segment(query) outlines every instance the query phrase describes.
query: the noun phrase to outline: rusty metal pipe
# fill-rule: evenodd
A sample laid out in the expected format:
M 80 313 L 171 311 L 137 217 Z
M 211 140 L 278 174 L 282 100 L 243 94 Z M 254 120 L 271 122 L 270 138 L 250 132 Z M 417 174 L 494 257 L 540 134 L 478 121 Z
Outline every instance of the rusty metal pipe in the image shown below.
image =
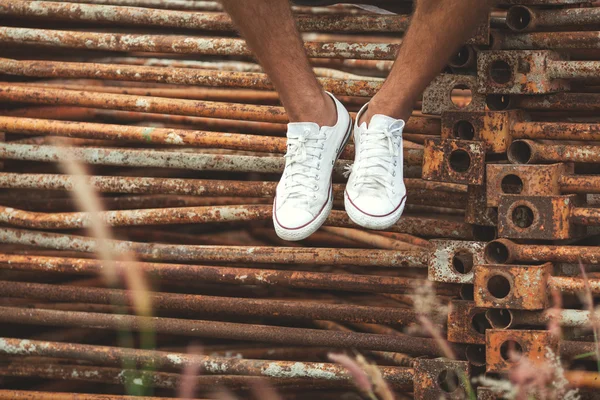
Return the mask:
M 586 286 L 586 282 L 582 278 L 570 277 L 553 276 L 549 278 L 549 288 L 557 290 L 564 293 L 574 293 L 572 294 L 584 293 L 588 290 L 588 286 Z M 596 295 L 600 294 L 600 279 L 588 279 L 589 290 L 592 294 Z
M 107 110 L 90 108 L 62 106 L 42 106 L 38 107 L 12 110 L 2 112 L 6 116 L 41 118 L 41 119 L 90 121 L 97 118 L 106 121 L 124 123 L 138 123 L 145 126 L 154 123 L 166 124 L 164 126 L 185 126 L 189 125 L 195 128 L 202 127 L 210 129 L 216 129 L 223 132 L 248 132 L 284 136 L 287 126 L 283 123 L 263 122 L 228 119 L 223 119 L 152 113 L 127 111 Z M 440 118 L 418 115 L 412 115 L 405 128 L 410 136 L 413 131 L 418 135 L 440 135 Z M 43 91 L 43 86 L 38 86 L 38 90 Z M 350 114 L 355 118 L 354 112 Z
M 276 182 L 260 181 L 232 181 L 166 178 L 110 176 L 88 176 L 85 181 L 96 191 L 102 193 L 156 194 L 165 194 L 199 196 L 211 197 L 215 196 L 258 197 L 273 197 L 275 193 Z M 4 188 L 73 191 L 76 180 L 72 176 L 53 174 L 28 174 L 0 172 L 0 187 Z M 343 186 L 334 184 L 334 191 L 338 198 L 343 198 Z M 407 179 L 407 187 L 411 188 L 411 182 L 416 186 L 421 186 L 421 180 L 415 179 Z
M 396 277 L 299 271 L 276 270 L 248 268 L 180 264 L 146 263 L 138 262 L 132 263 L 114 262 L 114 268 L 126 268 L 130 266 L 149 275 L 166 280 L 189 281 L 243 285 L 276 286 L 310 289 L 336 290 L 380 293 L 403 293 L 410 292 L 425 281 L 418 279 Z M 24 256 L 5 254 L 0 254 L 0 269 L 7 270 L 14 270 L 33 271 L 62 274 L 72 274 L 95 275 L 102 274 L 106 267 L 106 263 L 100 260 L 75 258 L 32 256 Z M 437 284 L 433 286 L 438 294 L 457 294 L 458 289 L 451 285 Z
M 275 105 L 279 103 L 279 96 L 275 91 L 231 88 L 227 89 L 208 87 L 173 87 L 169 85 L 155 85 L 155 87 L 148 87 L 140 84 L 135 86 L 131 85 L 115 85 L 113 81 L 107 84 L 103 81 L 83 80 L 63 82 L 42 82 L 22 83 L 14 82 L 13 85 L 55 88 L 65 90 L 74 90 L 133 95 L 200 100 L 241 103 Z M 360 97 L 348 96 L 339 96 L 339 100 L 348 105 L 362 105 L 364 99 Z
M 565 371 L 565 377 L 568 381 L 571 387 L 594 390 L 596 393 L 600 388 L 600 375 L 598 372 L 582 371 Z
M 49 136 L 68 137 L 116 141 L 123 141 L 150 144 L 156 144 L 239 150 L 272 153 L 286 153 L 286 139 L 281 137 L 236 134 L 217 132 L 135 126 L 98 124 L 98 123 L 79 122 L 39 119 L 4 117 L 0 116 L 0 130 L 9 133 Z M 422 150 L 406 148 L 405 162 L 416 162 L 416 166 L 422 163 Z M 354 145 L 347 145 L 341 155 L 341 159 L 354 159 Z
M 16 60 L 0 58 L 0 72 L 11 75 L 44 78 L 104 79 L 122 81 L 163 83 L 183 85 L 237 88 L 247 88 L 272 91 L 273 87 L 267 75 L 262 73 L 258 73 L 212 70 L 204 69 L 140 66 L 133 66 L 116 64 L 81 63 L 65 62 Z M 324 89 L 338 95 L 353 96 L 372 96 L 381 88 L 382 81 L 366 78 L 362 80 L 350 79 L 318 78 Z
M 112 395 L 78 393 L 54 392 L 28 391 L 16 390 L 0 390 L 0 399 L 3 400 L 64 400 L 176 400 L 175 398 L 139 396 Z M 71 374 L 65 374 L 61 376 L 79 376 L 79 371 L 75 370 L 76 367 L 72 367 Z M 7 376 L 2 369 L 0 366 L 0 375 Z M 54 375 L 51 379 L 60 379 L 60 376 Z M 93 368 L 87 367 L 83 367 L 84 370 L 88 368 L 93 371 Z M 10 365 L 5 369 L 11 369 L 12 365 Z M 82 376 L 89 375 L 82 372 Z
M 122 6 L 152 8 L 177 10 L 200 11 L 224 11 L 219 1 L 189 0 L 77 0 L 77 3 L 90 4 L 98 4 Z M 70 4 L 73 0 L 56 0 L 61 3 L 65 2 Z
M 590 311 L 582 310 L 562 309 L 556 313 L 554 310 L 536 311 L 500 309 L 490 309 L 486 311 L 486 318 L 490 323 L 493 329 L 507 329 L 516 328 L 522 326 L 547 326 L 551 320 L 557 321 L 561 326 L 566 327 L 583 329 L 587 329 L 591 328 L 591 315 Z M 558 277 L 552 277 L 553 281 Z
M 501 95 L 487 95 L 486 102 L 489 108 L 494 111 L 499 111 L 511 108 L 517 108 L 534 111 L 566 111 L 589 112 L 595 112 L 600 110 L 600 94 L 596 93 L 558 93 L 546 95 L 525 95 L 521 96 Z
M 600 78 L 600 74 L 599 70 L 600 66 L 600 62 L 594 61 L 553 61 L 548 63 L 547 68 L 547 77 L 553 79 L 589 79 Z
M 560 49 L 584 49 L 588 50 L 595 49 L 600 49 L 600 31 L 572 31 L 570 32 L 544 32 L 522 33 L 515 33 L 497 34 L 495 37 L 495 43 L 498 48 L 505 50 L 532 50 L 547 49 L 551 50 Z
M 191 152 L 185 152 L 99 147 L 81 147 L 77 148 L 42 145 L 0 143 L 0 158 L 8 159 L 47 162 L 58 162 L 65 159 L 74 159 L 80 162 L 92 165 L 105 165 L 152 168 L 171 168 L 191 170 L 270 173 L 282 173 L 285 160 L 281 157 L 265 157 L 219 154 L 202 154 Z M 337 174 L 342 175 L 344 166 L 349 162 L 343 161 L 338 161 L 334 169 Z M 420 152 L 411 150 L 412 154 Z
M 600 141 L 600 124 L 594 123 L 551 122 L 546 122 L 518 121 L 511 124 L 511 137 L 514 139 L 529 139 L 552 140 L 566 140 L 589 141 Z
M 141 384 L 145 387 L 151 387 L 175 390 L 181 387 L 184 377 L 178 373 L 116 368 L 93 366 L 54 364 L 50 363 L 32 364 L 25 362 L 11 362 L 10 364 L 0 367 L 0 376 L 36 378 L 82 382 L 92 382 L 119 385 L 127 384 L 136 387 Z M 231 390 L 245 390 L 250 389 L 264 378 L 256 376 L 214 375 L 210 376 L 194 376 L 194 382 L 198 388 L 226 387 Z M 37 394 L 42 392 L 29 392 L 24 392 L 23 397 L 1 397 L 5 395 L 0 391 L 0 399 L 53 400 L 62 400 L 66 399 L 77 400 L 152 400 L 171 399 L 162 397 L 133 397 L 110 395 L 66 394 L 74 397 L 62 397 L 63 393 L 51 393 Z M 309 378 L 291 378 L 287 379 L 275 378 L 269 378 L 269 384 L 282 389 L 304 389 L 308 387 L 319 389 L 330 389 L 351 387 L 351 383 L 342 381 L 316 381 Z M 22 392 L 6 390 L 6 396 L 12 394 Z
M 82 360 L 103 365 L 121 365 L 126 361 L 134 362 L 139 365 L 153 365 L 156 369 L 179 370 L 186 365 L 197 365 L 203 374 L 220 374 L 285 378 L 311 378 L 317 380 L 349 380 L 352 376 L 341 366 L 336 364 L 303 362 L 257 360 L 217 357 L 134 349 L 66 343 L 38 341 L 7 338 L 0 338 L 0 353 L 5 354 L 25 356 L 38 356 Z M 408 388 L 413 384 L 414 371 L 410 368 L 394 367 L 378 367 L 384 378 L 392 384 Z
M 234 205 L 236 206 L 192 207 L 105 211 L 98 214 L 102 221 L 109 226 L 134 226 L 220 222 L 243 222 L 268 220 L 272 218 L 272 206 L 264 205 Z M 89 212 L 60 213 L 41 213 L 31 212 L 0 206 L 0 221 L 15 226 L 27 227 L 41 229 L 72 229 L 89 227 L 92 220 Z M 387 230 L 427 237 L 444 237 L 458 239 L 470 239 L 474 237 L 475 228 L 471 225 L 460 221 L 406 216 Z M 329 226 L 344 227 L 356 227 L 345 212 L 333 210 L 324 224 Z
M 371 350 L 386 351 L 433 356 L 439 356 L 443 354 L 434 339 L 414 337 L 404 335 L 394 336 L 378 334 L 335 331 L 302 328 L 234 323 L 215 321 L 207 321 L 156 317 L 152 318 L 129 315 L 49 310 L 0 307 L 0 321 L 17 323 L 18 318 L 23 324 L 53 326 L 80 326 L 94 328 L 116 330 L 126 327 L 130 329 L 139 330 L 150 327 L 157 333 L 173 334 L 193 337 L 210 338 L 301 345 L 306 346 L 326 346 L 334 348 L 345 347 Z
M 0 44 L 27 45 L 33 45 L 37 47 L 93 50 L 123 52 L 142 52 L 165 53 L 224 56 L 252 56 L 251 52 L 247 47 L 244 40 L 231 38 L 203 38 L 173 35 L 118 34 L 91 32 L 52 30 L 9 27 L 0 27 Z M 392 43 L 362 43 L 337 41 L 335 42 L 305 42 L 305 48 L 308 56 L 318 58 L 331 58 L 336 57 L 361 59 L 394 60 L 400 44 Z
M 592 145 L 577 145 L 555 144 L 543 144 L 528 140 L 517 140 L 512 142 L 507 152 L 508 157 L 511 162 L 515 164 L 525 164 L 559 162 L 600 163 L 600 147 Z
M 232 32 L 236 30 L 228 14 L 214 12 L 206 13 L 136 7 L 116 6 L 96 4 L 78 4 L 43 1 L 30 2 L 26 1 L 0 0 L 0 15 L 41 19 L 69 21 L 124 24 L 128 26 L 140 26 L 178 28 L 199 30 Z M 337 32 L 404 32 L 410 23 L 409 15 L 375 15 L 363 14 L 361 15 L 296 15 L 296 21 L 298 28 L 302 31 Z
M 287 123 L 288 119 L 283 108 L 274 106 L 262 106 L 231 103 L 200 101 L 144 96 L 138 96 L 95 92 L 57 89 L 45 87 L 32 87 L 16 85 L 0 85 L 0 100 L 49 105 L 74 106 L 124 111 L 130 111 L 155 114 L 169 114 L 224 119 L 247 120 L 274 123 Z M 409 128 L 414 132 L 430 133 L 434 134 L 440 131 L 440 119 L 417 117 L 411 125 L 409 121 Z
M 558 28 L 570 28 L 586 26 L 591 26 L 600 24 L 600 9 L 596 7 L 575 8 L 543 9 L 532 8 L 522 5 L 512 7 L 507 11 L 506 20 L 506 25 L 512 30 L 516 32 L 528 32 L 536 30 L 555 30 Z
M 595 194 L 600 193 L 600 176 L 583 175 L 564 175 L 559 177 L 559 183 L 562 191 L 568 193 L 586 193 L 590 194 L 595 193 Z
M 201 223 L 215 222 L 254 221 L 268 220 L 272 211 L 272 206 L 261 206 L 249 205 L 247 206 L 217 206 L 147 209 L 106 211 L 102 212 L 100 218 L 109 226 L 126 226 Z M 72 229 L 89 227 L 92 222 L 92 215 L 86 212 L 64 213 L 41 213 L 25 211 L 7 207 L 0 206 L 0 221 L 10 225 L 42 229 Z
M 216 148 L 274 153 L 286 153 L 286 139 L 281 137 L 223 133 L 197 130 L 169 129 L 164 128 L 79 122 L 11 117 L 0 116 L 0 130 L 7 133 L 47 136 L 52 136 L 134 142 L 139 143 Z M 345 157 L 353 157 L 353 147 L 346 152 Z
M 97 109 L 93 108 L 58 106 L 38 106 L 4 111 L 2 115 L 7 116 L 42 119 L 76 121 L 90 121 L 99 120 L 111 123 L 137 124 L 141 126 L 154 126 L 158 125 L 166 127 L 189 127 L 216 130 L 223 132 L 257 133 L 278 136 L 284 136 L 287 126 L 283 123 L 277 123 L 237 120 L 233 119 L 223 119 L 152 113 Z
M 176 245 L 156 243 L 145 243 L 113 240 L 106 243 L 110 250 L 117 253 L 130 252 L 140 259 L 147 260 L 246 263 L 330 265 L 332 264 L 387 267 L 405 267 L 409 266 L 427 267 L 429 254 L 427 250 L 409 251 L 321 248 L 262 247 L 256 246 L 213 246 L 191 245 Z M 58 250 L 65 250 L 90 253 L 95 253 L 97 248 L 97 240 L 89 237 L 6 228 L 0 228 L 0 242 L 27 245 Z
M 259 181 L 233 181 L 167 178 L 111 176 L 88 176 L 85 181 L 96 191 L 102 193 L 159 194 L 213 197 L 220 196 L 237 198 L 244 197 L 254 198 L 274 196 L 277 182 Z M 75 182 L 74 177 L 66 175 L 6 173 L 0 172 L 0 188 L 36 189 L 41 190 L 64 191 L 73 191 Z M 464 186 L 450 183 L 424 181 L 420 179 L 405 178 L 405 186 L 414 193 L 422 192 L 423 196 L 435 197 L 433 203 L 437 204 L 437 199 L 441 198 L 449 205 L 453 205 L 453 199 L 464 204 Z M 344 185 L 340 184 L 333 184 L 334 199 L 343 199 Z
M 264 317 L 280 319 L 323 320 L 407 325 L 417 320 L 416 312 L 411 309 L 320 303 L 264 299 L 255 299 L 232 297 L 222 297 L 155 292 L 146 292 L 142 294 L 151 302 L 154 310 L 210 315 L 246 317 Z M 39 284 L 7 281 L 0 281 L 0 293 L 7 297 L 36 299 L 50 301 L 101 304 L 131 304 L 132 298 L 142 293 L 125 290 Z
M 517 262 L 522 263 L 556 262 L 578 264 L 578 263 L 589 264 L 600 264 L 600 248 L 592 246 L 569 246 L 517 244 L 507 239 L 497 239 L 487 244 L 484 251 L 486 260 L 490 263 L 495 264 L 508 264 Z M 551 287 L 567 293 L 579 293 L 585 290 L 584 281 L 580 278 L 554 276 L 550 278 L 549 285 Z M 600 294 L 600 279 L 588 279 L 593 294 Z
M 58 89 L 50 88 L 0 84 L 0 100 L 15 102 L 31 103 L 35 104 L 88 107 L 104 109 L 178 115 L 205 117 L 238 119 L 267 122 L 287 123 L 288 119 L 283 108 L 274 106 L 263 106 L 229 103 L 199 101 L 180 99 L 169 99 L 157 97 L 126 95 Z
M 594 208 L 572 207 L 569 213 L 569 220 L 575 224 L 586 225 L 600 225 L 600 209 Z
M 597 344 L 595 342 L 573 341 L 566 341 L 564 340 L 560 342 L 560 352 L 561 356 L 565 359 L 571 359 L 575 357 L 579 358 L 585 354 L 590 354 L 585 358 L 590 359 L 596 359 Z

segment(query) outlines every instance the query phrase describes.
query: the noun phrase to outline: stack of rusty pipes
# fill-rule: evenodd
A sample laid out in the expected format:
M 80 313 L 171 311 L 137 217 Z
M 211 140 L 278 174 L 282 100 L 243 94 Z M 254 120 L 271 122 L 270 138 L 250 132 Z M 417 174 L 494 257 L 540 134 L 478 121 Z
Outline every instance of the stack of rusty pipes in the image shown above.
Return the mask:
M 244 399 L 266 382 L 283 398 L 339 398 L 348 393 L 360 393 L 350 372 L 327 357 L 331 353 L 361 354 L 374 364 L 397 398 L 434 399 L 493 398 L 497 395 L 473 378 L 485 373 L 502 375 L 518 365 L 506 352 L 519 346 L 522 359 L 541 363 L 551 350 L 563 359 L 568 387 L 589 391 L 599 386 L 593 360 L 598 358 L 592 328 L 596 315 L 576 296 L 600 297 L 600 282 L 595 274 L 600 255 L 593 245 L 594 226 L 600 223 L 593 194 L 600 192 L 593 165 L 600 159 L 593 146 L 599 135 L 593 112 L 600 110 L 600 98 L 595 86 L 597 34 L 589 29 L 599 22 L 597 8 L 581 8 L 576 1 L 551 0 L 556 7 L 540 10 L 536 0 L 497 8 L 423 94 L 406 126 L 404 156 L 408 203 L 402 220 L 385 232 L 359 230 L 343 212 L 344 167 L 353 161 L 353 145 L 348 145 L 334 171 L 334 210 L 322 229 L 299 244 L 280 241 L 272 231 L 271 200 L 284 163 L 286 115 L 271 84 L 217 2 L 170 0 L 78 0 L 60 1 L 0 0 L 0 45 L 0 120 L 2 169 L 0 176 L 0 321 L 6 329 L 0 338 L 0 398 L 76 399 L 175 398 L 191 388 L 194 398 L 210 398 L 219 386 Z M 399 12 L 395 15 L 373 14 L 353 6 L 293 7 L 318 79 L 354 113 L 380 88 L 410 22 L 410 2 L 376 1 Z M 564 307 L 557 311 L 549 293 L 563 294 Z M 546 328 L 553 320 L 565 331 L 560 338 Z
M 572 386 L 552 395 L 562 399 L 570 389 L 589 387 L 599 380 L 598 311 L 593 300 L 599 297 L 597 227 L 600 223 L 597 194 L 600 189 L 597 166 L 600 159 L 598 108 L 600 104 L 596 83 L 600 75 L 600 58 L 595 50 L 600 44 L 597 39 L 598 9 L 582 2 L 551 2 L 555 7 L 540 7 L 542 2 L 515 1 L 505 10 L 505 28 L 492 31 L 493 45 L 477 52 L 476 81 L 470 88 L 480 96 L 479 103 L 467 110 L 442 110 L 441 115 L 441 139 L 425 141 L 423 178 L 444 176 L 444 182 L 469 184 L 468 197 L 478 208 L 467 207 L 466 221 L 496 226 L 498 238 L 488 243 L 483 250 L 484 262 L 473 267 L 469 282 L 474 285 L 470 300 L 453 300 L 448 320 L 448 340 L 453 343 L 485 346 L 485 353 L 480 353 L 480 365 L 491 377 L 515 371 L 525 362 L 544 369 L 556 355 L 567 369 L 586 370 L 577 379 L 569 372 L 563 374 Z M 477 388 L 478 397 L 484 399 L 504 398 L 495 388 L 481 386 Z M 442 274 L 430 274 L 430 278 L 440 283 L 452 283 Z M 425 166 L 435 156 L 439 161 L 431 171 Z

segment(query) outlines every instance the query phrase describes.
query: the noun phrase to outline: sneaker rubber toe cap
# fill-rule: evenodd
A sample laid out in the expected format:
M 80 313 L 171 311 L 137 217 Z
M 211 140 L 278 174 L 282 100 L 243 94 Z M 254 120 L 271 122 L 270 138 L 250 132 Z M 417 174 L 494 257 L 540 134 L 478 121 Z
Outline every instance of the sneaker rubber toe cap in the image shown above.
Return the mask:
M 301 228 L 305 226 L 314 220 L 314 216 L 309 212 L 305 210 L 290 206 L 285 206 L 285 205 L 274 212 L 276 220 L 278 225 L 285 229 L 297 229 Z
M 389 199 L 378 196 L 363 194 L 353 197 L 348 192 L 347 196 L 354 208 L 366 215 L 376 217 L 382 217 L 394 212 L 398 205 L 393 205 Z

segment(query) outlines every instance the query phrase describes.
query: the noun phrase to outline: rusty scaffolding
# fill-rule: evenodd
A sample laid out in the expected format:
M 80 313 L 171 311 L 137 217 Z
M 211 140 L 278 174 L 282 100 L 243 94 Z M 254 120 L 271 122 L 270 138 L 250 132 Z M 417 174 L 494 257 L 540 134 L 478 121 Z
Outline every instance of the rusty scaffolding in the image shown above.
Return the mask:
M 594 308 L 600 298 L 600 145 L 600 7 L 584 0 L 507 0 L 500 3 L 419 99 L 404 132 L 405 181 L 409 195 L 404 216 L 388 231 L 366 231 L 353 224 L 343 210 L 344 168 L 353 161 L 354 147 L 350 142 L 334 168 L 334 209 L 321 230 L 298 244 L 281 241 L 272 229 L 272 201 L 284 160 L 287 116 L 271 84 L 218 2 L 191 0 L 0 0 L 0 325 L 0 399 L 81 399 L 268 398 L 272 390 L 283 399 L 386 398 L 356 386 L 357 375 L 334 354 L 345 354 L 375 382 L 382 378 L 397 399 L 504 399 L 498 378 L 515 390 L 514 375 L 534 366 L 559 399 L 577 389 L 582 398 L 594 398 L 600 386 L 600 309 Z M 315 72 L 324 89 L 336 94 L 353 115 L 382 85 L 410 22 L 411 1 L 364 1 L 396 12 L 382 15 L 349 5 L 292 8 Z

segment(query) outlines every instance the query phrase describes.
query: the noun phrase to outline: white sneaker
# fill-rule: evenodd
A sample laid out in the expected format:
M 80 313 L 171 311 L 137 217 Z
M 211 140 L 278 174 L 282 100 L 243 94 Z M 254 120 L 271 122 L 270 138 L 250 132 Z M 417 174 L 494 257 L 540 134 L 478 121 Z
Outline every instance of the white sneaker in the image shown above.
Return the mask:
M 277 187 L 273 210 L 273 219 L 276 233 L 280 238 L 290 241 L 295 241 L 305 239 L 320 228 L 330 213 L 333 204 L 332 181 L 332 173 L 334 165 L 350 137 L 352 128 L 352 120 L 347 110 L 331 93 L 327 93 L 334 101 L 337 111 L 337 122 L 335 126 L 329 127 L 320 127 L 315 123 L 288 123 L 286 163 L 282 177 Z
M 406 199 L 406 190 L 403 179 L 403 151 L 402 132 L 405 125 L 404 120 L 397 120 L 387 116 L 378 114 L 373 116 L 368 126 L 364 123 L 358 127 L 358 120 L 367 108 L 368 103 L 357 114 L 354 130 L 355 158 L 345 192 L 345 208 L 351 220 L 357 224 L 370 229 L 385 229 L 390 227 L 398 221 L 403 212 Z

